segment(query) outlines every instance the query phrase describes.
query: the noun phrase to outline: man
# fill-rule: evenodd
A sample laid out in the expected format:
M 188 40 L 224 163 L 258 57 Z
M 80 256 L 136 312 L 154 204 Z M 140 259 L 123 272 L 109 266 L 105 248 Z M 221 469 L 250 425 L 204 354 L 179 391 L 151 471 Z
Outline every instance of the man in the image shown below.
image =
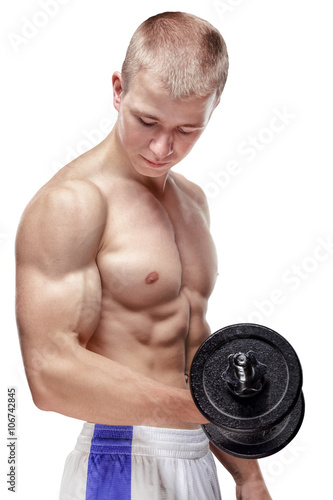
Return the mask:
M 219 32 L 204 20 L 184 13 L 164 13 L 149 19 L 140 26 L 132 38 L 122 70 L 113 74 L 113 97 L 118 119 L 109 136 L 99 145 L 62 169 L 36 194 L 23 215 L 17 234 L 17 315 L 23 357 L 34 402 L 40 409 L 54 411 L 86 421 L 76 447 L 66 463 L 60 496 L 61 500 L 72 499 L 220 499 L 214 462 L 200 424 L 207 422 L 193 403 L 188 386 L 188 373 L 195 351 L 211 333 L 205 318 L 208 299 L 213 289 L 217 274 L 216 252 L 209 232 L 209 218 L 206 200 L 201 189 L 170 169 L 188 154 L 204 130 L 219 100 L 227 77 L 228 61 L 225 43 Z M 270 498 L 256 461 L 234 459 L 211 446 L 212 451 L 235 478 L 237 499 L 266 500 Z

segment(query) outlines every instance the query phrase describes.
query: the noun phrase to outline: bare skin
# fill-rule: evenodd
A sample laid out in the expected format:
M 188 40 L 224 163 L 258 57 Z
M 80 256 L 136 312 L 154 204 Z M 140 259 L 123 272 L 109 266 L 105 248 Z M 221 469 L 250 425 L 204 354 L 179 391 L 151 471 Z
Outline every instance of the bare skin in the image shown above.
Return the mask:
M 205 128 L 216 104 L 214 96 L 179 102 L 172 100 L 152 75 L 139 74 L 126 95 L 122 92 L 122 76 L 116 72 L 113 78 L 114 104 L 119 114 L 115 128 L 102 143 L 61 170 L 36 194 L 23 215 L 17 237 L 17 316 L 23 356 L 30 388 L 36 405 L 41 409 L 55 411 L 78 419 L 110 425 L 147 425 L 173 428 L 194 429 L 207 422 L 194 405 L 188 388 L 188 373 L 195 351 L 211 333 L 205 318 L 209 298 L 217 278 L 217 261 L 215 248 L 209 232 L 209 216 L 205 197 L 201 189 L 178 174 L 171 172 L 171 168 L 187 155 Z M 250 479 L 263 483 L 257 463 L 246 464 L 212 449 L 234 476 L 238 473 L 238 483 L 249 484 Z M 266 492 L 257 498 L 265 500 L 271 497 Z M 256 498 L 237 493 L 238 498 Z

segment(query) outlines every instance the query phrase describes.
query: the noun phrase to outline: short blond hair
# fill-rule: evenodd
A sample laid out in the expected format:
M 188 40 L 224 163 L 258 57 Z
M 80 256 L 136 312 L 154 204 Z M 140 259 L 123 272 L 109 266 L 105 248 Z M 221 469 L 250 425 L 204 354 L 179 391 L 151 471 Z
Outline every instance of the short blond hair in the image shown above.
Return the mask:
M 174 99 L 187 99 L 193 97 L 203 97 L 216 92 L 216 100 L 220 97 L 226 82 L 228 71 L 228 56 L 226 44 L 219 31 L 208 22 L 194 15 L 181 12 L 165 12 L 149 18 L 141 24 L 135 32 L 130 42 L 122 68 L 125 94 L 129 89 L 132 79 L 141 70 L 148 71 L 160 77 L 165 88 Z

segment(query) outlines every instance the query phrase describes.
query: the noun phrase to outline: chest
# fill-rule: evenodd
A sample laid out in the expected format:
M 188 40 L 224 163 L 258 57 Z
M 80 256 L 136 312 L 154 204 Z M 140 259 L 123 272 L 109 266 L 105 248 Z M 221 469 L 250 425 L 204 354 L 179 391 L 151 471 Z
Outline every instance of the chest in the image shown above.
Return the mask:
M 103 247 L 98 257 L 98 266 L 100 270 L 104 291 L 108 291 L 114 299 L 133 309 L 167 303 L 178 297 L 181 289 L 186 288 L 208 298 L 213 288 L 217 273 L 217 268 L 215 248 L 201 208 L 187 196 L 172 195 L 162 202 L 150 194 L 142 192 L 132 197 L 120 198 L 113 201 L 105 234 Z

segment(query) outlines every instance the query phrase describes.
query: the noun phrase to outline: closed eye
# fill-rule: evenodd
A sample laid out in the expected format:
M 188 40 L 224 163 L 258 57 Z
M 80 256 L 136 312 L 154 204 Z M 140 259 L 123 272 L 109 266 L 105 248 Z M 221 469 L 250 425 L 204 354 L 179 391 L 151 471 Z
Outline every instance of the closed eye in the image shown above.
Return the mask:
M 186 135 L 188 135 L 192 133 L 194 131 L 184 131 L 184 130 L 179 128 L 178 130 L 181 134 Z
M 152 127 L 157 124 L 155 123 L 157 122 L 148 122 L 144 121 L 141 117 L 137 117 L 139 121 L 143 126 L 148 127 Z M 185 130 L 181 128 L 178 128 L 178 132 L 183 135 L 189 135 L 193 133 L 196 129 L 190 130 Z
M 140 123 L 145 126 L 147 127 L 151 127 L 151 126 L 155 125 L 155 122 L 146 122 L 141 118 L 140 117 L 138 118 Z

